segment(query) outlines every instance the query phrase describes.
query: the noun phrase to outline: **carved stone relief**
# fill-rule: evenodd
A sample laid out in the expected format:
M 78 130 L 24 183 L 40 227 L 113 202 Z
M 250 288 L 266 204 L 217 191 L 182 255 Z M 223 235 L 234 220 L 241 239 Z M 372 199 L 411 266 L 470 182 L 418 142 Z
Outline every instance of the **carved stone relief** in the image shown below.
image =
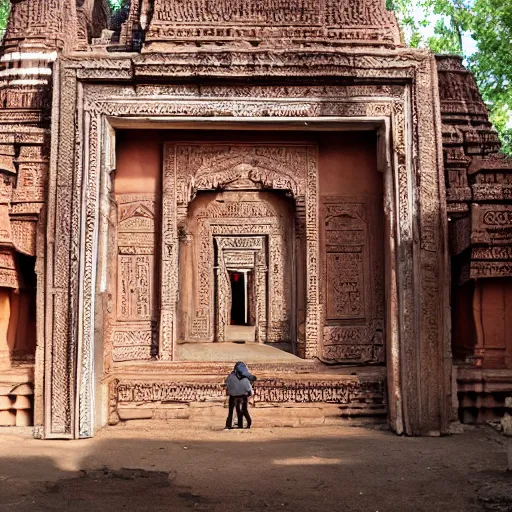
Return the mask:
M 380 45 L 400 44 L 400 36 L 394 15 L 387 11 L 382 0 L 367 0 L 339 2 L 334 0 L 319 3 L 312 0 L 289 0 L 280 2 L 273 0 L 235 0 L 230 3 L 225 0 L 213 4 L 207 0 L 197 0 L 177 2 L 169 0 L 151 0 L 143 9 L 145 17 L 151 14 L 145 37 L 144 51 L 167 51 L 177 45 L 190 44 L 206 45 L 214 43 L 239 47 L 249 46 L 249 41 L 258 46 L 278 45 L 284 47 L 293 47 L 306 40 L 308 44 L 330 44 L 335 41 Z
M 257 190 L 274 190 L 288 192 L 296 201 L 296 225 L 307 225 L 309 242 L 300 249 L 307 252 L 306 269 L 308 275 L 306 296 L 309 346 L 303 352 L 312 355 L 317 351 L 319 312 L 317 289 L 318 231 L 316 198 L 317 180 L 316 148 L 302 145 L 239 144 L 179 145 L 167 145 L 165 166 L 175 165 L 176 221 L 178 226 L 188 234 L 191 230 L 187 223 L 190 202 L 199 191 L 225 190 L 223 197 L 195 215 L 198 230 L 192 236 L 197 248 L 197 299 L 193 299 L 196 308 L 188 322 L 185 337 L 212 342 L 216 336 L 214 318 L 214 236 L 229 235 L 237 237 L 263 235 L 268 239 L 268 263 L 259 263 L 268 266 L 266 279 L 259 269 L 257 274 L 258 304 L 266 306 L 265 328 L 263 328 L 263 311 L 260 306 L 259 335 L 266 331 L 265 338 L 267 342 L 292 340 L 298 327 L 293 311 L 293 271 L 288 273 L 284 269 L 292 267 L 294 245 L 289 230 L 290 222 L 278 215 L 269 203 L 257 199 Z M 229 299 L 225 273 L 221 272 L 217 275 L 222 297 Z M 266 280 L 269 292 L 264 300 L 260 295 Z M 217 317 L 218 322 L 226 322 L 226 318 Z M 168 226 L 169 220 L 164 217 L 163 224 Z
M 384 356 L 384 283 L 382 226 L 379 224 L 380 198 L 339 196 L 322 196 L 321 219 L 323 240 L 322 255 L 323 259 L 322 270 L 322 300 L 325 310 L 325 317 L 323 331 L 323 358 L 330 361 L 347 362 L 383 362 Z
M 107 349 L 115 363 L 131 360 L 148 360 L 157 355 L 156 338 L 156 328 L 157 310 L 155 300 L 156 291 L 155 278 L 155 242 L 156 234 L 155 211 L 155 198 L 149 195 L 121 194 L 116 196 L 117 208 L 117 234 L 116 238 L 117 254 L 116 264 L 113 272 L 117 277 L 113 314 L 111 319 L 112 325 L 109 330 L 111 342 Z
M 292 374 L 280 379 L 272 379 L 266 378 L 259 380 L 255 388 L 255 403 L 295 403 L 378 404 L 385 403 L 385 384 L 379 377 L 372 380 L 344 379 L 344 381 L 326 380 L 315 378 L 305 381 L 297 381 Z M 176 403 L 199 402 L 223 400 L 225 396 L 225 389 L 222 382 L 208 382 L 204 383 L 180 381 L 162 382 L 151 381 L 147 382 L 128 380 L 113 380 L 110 386 L 110 394 L 113 404 L 129 405 L 144 404 L 163 401 Z

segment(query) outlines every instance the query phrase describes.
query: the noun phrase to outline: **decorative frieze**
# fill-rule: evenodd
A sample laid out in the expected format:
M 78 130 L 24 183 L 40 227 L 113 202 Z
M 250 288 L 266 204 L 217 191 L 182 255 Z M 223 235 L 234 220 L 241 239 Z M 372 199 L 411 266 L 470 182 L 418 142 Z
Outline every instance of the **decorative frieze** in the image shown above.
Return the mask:
M 144 52 L 166 52 L 179 45 L 204 45 L 219 44 L 235 47 L 263 46 L 291 48 L 300 47 L 300 43 L 331 45 L 335 42 L 341 42 L 379 46 L 400 44 L 400 35 L 394 14 L 387 11 L 383 1 L 361 0 L 357 2 L 342 3 L 332 0 L 321 3 L 310 0 L 287 0 L 283 1 L 269 0 L 230 1 L 222 0 L 213 4 L 207 0 L 185 0 L 178 2 L 167 0 L 153 0 L 143 6 L 151 16 L 144 39 Z
M 365 400 L 372 403 L 385 403 L 385 388 L 384 383 L 381 379 L 369 380 L 362 380 L 357 378 L 325 380 L 312 374 L 309 379 L 299 380 L 292 377 L 285 379 L 269 379 L 265 378 L 258 380 L 254 387 L 254 399 L 256 403 L 289 403 L 317 403 L 350 404 L 361 403 Z M 115 380 L 110 384 L 111 402 L 119 406 L 158 403 L 184 403 L 218 401 L 225 399 L 226 393 L 223 382 L 177 381 L 164 382 Z

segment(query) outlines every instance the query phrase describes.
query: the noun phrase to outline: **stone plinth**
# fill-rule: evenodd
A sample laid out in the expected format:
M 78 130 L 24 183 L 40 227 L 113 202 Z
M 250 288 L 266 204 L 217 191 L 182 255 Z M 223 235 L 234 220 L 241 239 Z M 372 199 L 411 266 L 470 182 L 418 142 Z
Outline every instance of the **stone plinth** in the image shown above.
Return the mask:
M 28 426 L 32 425 L 33 417 L 33 368 L 14 368 L 16 369 L 7 370 L 0 373 L 0 426 Z
M 255 416 L 260 418 L 260 423 L 269 426 L 298 426 L 315 423 L 322 424 L 342 418 L 365 416 L 376 418 L 386 417 L 385 368 L 358 368 L 331 370 L 310 363 L 309 368 L 297 366 L 292 363 L 268 363 L 251 365 L 251 371 L 258 376 L 251 401 L 255 409 Z M 191 363 L 182 368 L 183 373 L 170 371 L 169 366 L 156 374 L 134 379 L 132 371 L 119 373 L 109 383 L 110 423 L 138 419 L 184 419 L 194 422 L 210 423 L 220 421 L 225 414 L 224 407 L 226 400 L 224 380 L 231 368 L 229 364 L 218 364 L 216 369 L 212 363 L 195 363 L 196 371 Z

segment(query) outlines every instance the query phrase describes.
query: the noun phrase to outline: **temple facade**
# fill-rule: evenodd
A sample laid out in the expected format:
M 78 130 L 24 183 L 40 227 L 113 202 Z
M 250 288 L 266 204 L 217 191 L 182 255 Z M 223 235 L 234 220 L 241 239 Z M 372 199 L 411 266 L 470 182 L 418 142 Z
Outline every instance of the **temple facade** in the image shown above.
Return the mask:
M 499 417 L 512 390 L 512 161 L 500 153 L 500 144 L 474 80 L 459 58 L 404 47 L 394 15 L 386 10 L 384 0 L 218 0 L 130 0 L 113 14 L 103 0 L 13 0 L 0 63 L 0 424 L 33 425 L 36 438 L 85 438 L 102 426 L 135 419 L 193 418 L 194 411 L 222 406 L 223 380 L 235 361 L 245 360 L 257 377 L 255 406 L 317 410 L 326 417 L 384 416 L 395 433 L 411 435 L 446 435 L 457 421 L 475 423 Z

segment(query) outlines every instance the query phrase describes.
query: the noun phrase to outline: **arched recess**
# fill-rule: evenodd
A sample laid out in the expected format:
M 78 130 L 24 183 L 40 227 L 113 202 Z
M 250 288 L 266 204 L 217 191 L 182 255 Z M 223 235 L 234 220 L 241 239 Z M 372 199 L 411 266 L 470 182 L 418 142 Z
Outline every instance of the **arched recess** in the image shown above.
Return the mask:
M 159 358 L 166 360 L 174 360 L 174 346 L 177 339 L 177 308 L 179 273 L 179 239 L 187 239 L 186 222 L 190 202 L 199 191 L 226 190 L 278 190 L 288 192 L 295 199 L 296 249 L 304 258 L 306 296 L 303 319 L 298 319 L 298 355 L 309 358 L 316 356 L 320 331 L 319 325 L 320 313 L 319 308 L 318 259 L 317 148 L 311 145 L 231 144 L 166 144 L 164 151 L 164 167 L 162 209 L 162 276 L 166 276 L 161 285 L 161 310 L 159 334 Z
M 231 319 L 231 296 L 228 271 L 244 268 L 254 276 L 254 305 L 257 309 L 255 323 L 255 340 L 263 343 L 280 341 L 292 343 L 295 339 L 296 319 L 294 304 L 296 299 L 295 260 L 296 247 L 294 214 L 296 210 L 292 201 L 273 191 L 254 190 L 245 185 L 243 189 L 232 189 L 214 192 L 200 192 L 190 205 L 188 216 L 180 237 L 179 264 L 179 274 L 178 341 L 227 341 L 226 328 Z M 300 294 L 304 299 L 305 291 L 301 290 Z

